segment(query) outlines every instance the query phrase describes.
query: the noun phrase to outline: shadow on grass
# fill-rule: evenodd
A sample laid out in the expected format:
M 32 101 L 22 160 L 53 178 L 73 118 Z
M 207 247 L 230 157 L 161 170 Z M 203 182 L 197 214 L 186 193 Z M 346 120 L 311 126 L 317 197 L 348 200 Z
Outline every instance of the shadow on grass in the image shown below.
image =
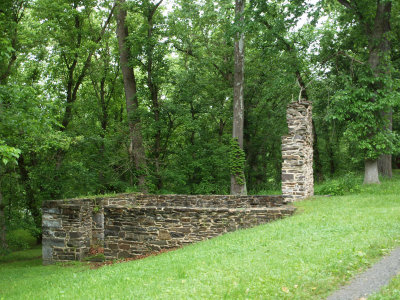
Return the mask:
M 19 251 L 12 252 L 8 254 L 1 256 L 0 257 L 0 264 L 12 263 L 19 262 L 38 260 L 41 264 L 42 252 L 42 247 L 43 246 L 39 245 L 31 249 Z

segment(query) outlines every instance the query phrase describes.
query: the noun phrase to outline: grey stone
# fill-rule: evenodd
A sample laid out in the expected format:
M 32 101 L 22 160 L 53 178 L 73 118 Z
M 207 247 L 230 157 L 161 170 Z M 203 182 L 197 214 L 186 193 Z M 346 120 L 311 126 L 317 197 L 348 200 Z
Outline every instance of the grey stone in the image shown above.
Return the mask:
M 121 259 L 122 258 L 129 258 L 133 256 L 134 255 L 132 255 L 127 251 L 121 251 L 120 253 L 119 251 L 117 258 Z
M 282 174 L 282 182 L 291 181 L 294 179 L 294 175 L 292 174 Z
M 82 247 L 84 243 L 83 242 L 82 240 L 69 240 L 71 241 L 67 242 L 67 247 L 73 248 Z
M 97 213 L 93 215 L 93 221 L 95 222 L 96 226 L 103 227 L 104 227 L 104 214 L 102 213 Z
M 81 238 L 83 235 L 83 233 L 81 232 L 69 232 L 69 237 L 72 239 Z
M 185 234 L 180 232 L 170 232 L 170 236 L 173 238 L 181 238 L 185 236 Z
M 165 230 L 160 230 L 159 235 L 159 239 L 162 240 L 170 240 L 171 238 L 171 236 L 169 232 Z
M 118 237 L 117 236 L 120 234 L 118 233 L 120 232 L 116 231 L 105 229 L 105 234 L 104 232 L 105 237 L 112 236 Z
M 59 208 L 48 208 L 46 211 L 46 213 L 51 214 L 60 214 L 61 212 Z
M 54 228 L 61 228 L 61 220 L 49 220 L 44 219 L 43 221 L 42 219 L 42 225 L 43 227 Z
M 53 250 L 51 246 L 49 245 L 43 245 L 42 250 L 42 254 L 43 264 L 51 264 L 53 261 Z
M 57 247 L 65 247 L 65 239 L 57 238 L 52 238 L 54 239 L 49 239 L 49 243 L 50 242 L 52 246 Z

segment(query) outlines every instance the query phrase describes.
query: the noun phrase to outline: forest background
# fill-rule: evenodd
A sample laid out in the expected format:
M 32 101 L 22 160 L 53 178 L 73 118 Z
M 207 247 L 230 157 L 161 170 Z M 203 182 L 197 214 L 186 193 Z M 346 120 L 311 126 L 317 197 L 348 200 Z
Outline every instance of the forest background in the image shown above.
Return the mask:
M 400 92 L 400 1 L 376 0 L 270 1 L 190 0 L 115 0 L 2 0 L 0 6 L 0 204 L 1 249 L 18 242 L 18 235 L 32 234 L 40 240 L 41 220 L 41 203 L 46 200 L 110 193 L 134 192 L 194 194 L 229 194 L 236 182 L 251 194 L 266 193 L 279 190 L 281 181 L 281 137 L 287 133 L 286 110 L 288 102 L 308 100 L 313 102 L 314 148 L 314 173 L 316 182 L 365 171 L 365 183 L 378 183 L 377 173 L 390 177 L 393 168 L 399 168 Z M 234 102 L 241 97 L 244 102 L 242 136 L 232 135 L 235 127 Z M 233 92 L 238 83 L 244 88 Z

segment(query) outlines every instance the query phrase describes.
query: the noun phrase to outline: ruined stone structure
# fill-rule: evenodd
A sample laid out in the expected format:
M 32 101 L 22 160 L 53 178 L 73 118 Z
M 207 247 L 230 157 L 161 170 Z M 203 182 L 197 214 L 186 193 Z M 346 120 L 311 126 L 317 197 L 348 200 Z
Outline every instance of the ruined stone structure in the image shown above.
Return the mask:
M 218 195 L 158 195 L 124 194 L 112 197 L 89 199 L 78 199 L 47 201 L 43 206 L 43 263 L 48 264 L 62 261 L 81 260 L 91 256 L 93 249 L 101 248 L 100 254 L 104 255 L 104 259 L 115 259 L 150 254 L 161 250 L 174 248 L 220 235 L 224 233 L 261 224 L 293 214 L 295 208 L 285 205 L 283 196 L 240 196 Z
M 314 194 L 313 171 L 313 150 L 312 117 L 312 106 L 310 102 L 293 102 L 288 105 L 287 114 L 287 120 L 289 131 L 288 135 L 282 138 L 282 156 L 283 160 L 282 169 L 282 193 L 286 201 L 291 202 L 309 197 Z
M 224 233 L 261 224 L 293 214 L 295 208 L 285 204 L 313 195 L 313 147 L 311 102 L 297 102 L 289 104 L 287 114 L 289 134 L 282 138 L 282 154 L 283 158 L 282 173 L 282 196 L 179 195 L 159 195 L 125 194 L 101 198 L 48 201 L 43 204 L 43 264 L 66 261 L 82 260 L 97 254 L 103 259 L 115 259 L 141 256 L 167 249 L 171 249 L 220 235 Z

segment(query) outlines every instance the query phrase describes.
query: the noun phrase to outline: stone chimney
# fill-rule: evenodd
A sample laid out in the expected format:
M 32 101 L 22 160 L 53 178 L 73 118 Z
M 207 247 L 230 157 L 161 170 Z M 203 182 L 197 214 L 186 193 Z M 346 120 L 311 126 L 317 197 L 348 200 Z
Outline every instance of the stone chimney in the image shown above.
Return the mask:
M 314 193 L 313 166 L 313 146 L 312 111 L 312 106 L 311 102 L 305 101 L 300 102 L 294 102 L 289 104 L 287 110 L 287 120 L 289 131 L 287 136 L 282 137 L 282 156 L 283 160 L 282 167 L 282 193 L 286 202 L 291 202 L 304 199 L 313 195 Z

